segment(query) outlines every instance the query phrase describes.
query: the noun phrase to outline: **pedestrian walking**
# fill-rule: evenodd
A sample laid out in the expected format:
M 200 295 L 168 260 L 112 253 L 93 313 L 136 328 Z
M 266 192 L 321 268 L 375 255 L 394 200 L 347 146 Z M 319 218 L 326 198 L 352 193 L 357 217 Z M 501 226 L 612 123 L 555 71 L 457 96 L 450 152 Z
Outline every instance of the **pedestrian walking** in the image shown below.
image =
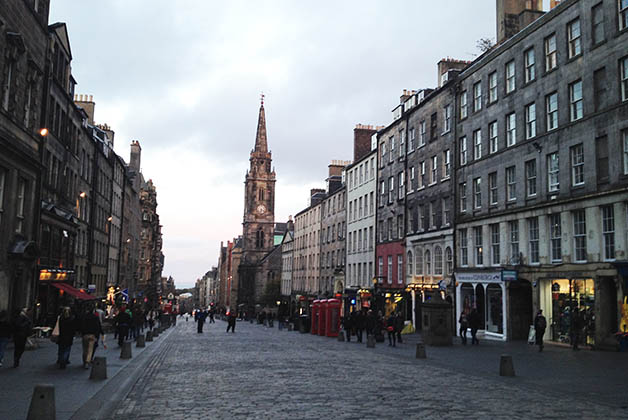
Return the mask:
M 534 320 L 535 335 L 536 339 L 536 343 L 539 347 L 539 352 L 542 352 L 544 347 L 543 338 L 546 328 L 547 324 L 546 319 L 543 315 L 540 308 Z
M 211 308 L 209 312 L 209 323 L 215 323 L 215 312 L 214 308 Z
M 572 311 L 571 327 L 572 331 L 571 330 L 572 350 L 579 350 L 579 344 L 584 326 L 584 318 L 581 312 L 575 307 Z
M 235 332 L 236 318 L 236 314 L 232 311 L 230 311 L 228 315 L 228 324 L 226 332 L 228 333 L 231 328 L 231 332 L 233 333 Z
M 355 328 L 357 340 L 360 344 L 362 342 L 364 329 L 366 328 L 366 317 L 363 311 L 357 311 L 355 318 L 354 328 Z
M 129 331 L 132 321 L 131 315 L 126 311 L 126 305 L 122 305 L 115 319 L 116 328 L 117 332 L 118 344 L 121 348 L 123 343 L 127 339 Z
M 8 313 L 5 309 L 0 312 L 0 367 L 3 367 L 3 362 L 5 350 L 7 345 L 10 340 L 12 332 L 12 329 Z
M 203 310 L 204 311 L 197 311 L 197 333 L 203 333 L 203 327 L 207 317 L 207 311 Z
M 74 336 L 77 330 L 76 319 L 69 307 L 63 307 L 62 312 L 58 319 L 59 325 L 59 335 L 57 344 L 58 346 L 58 358 L 57 362 L 60 369 L 65 369 L 70 362 L 69 360 Z
M 389 346 L 395 347 L 396 345 L 396 334 L 395 330 L 396 318 L 394 314 L 392 314 L 387 318 L 386 328 L 388 335 Z
M 23 308 L 21 311 L 17 312 L 12 321 L 12 325 L 14 344 L 14 368 L 18 368 L 21 357 L 25 349 L 27 338 L 32 334 L 32 323 L 30 319 L 28 308 Z
M 481 325 L 481 318 L 476 308 L 473 308 L 470 313 L 468 319 L 468 324 L 471 329 L 472 341 L 472 345 L 476 344 L 479 345 L 479 341 L 477 338 L 477 332 Z
M 402 316 L 401 312 L 397 312 L 395 318 L 395 332 L 397 336 L 397 339 L 398 343 L 403 343 L 401 333 L 405 325 L 405 321 Z
M 354 322 L 354 318 L 353 313 L 348 316 L 344 317 L 342 321 L 343 323 L 343 328 L 345 331 L 346 337 L 346 341 L 349 342 L 351 341 L 351 336 L 353 332 L 354 325 L 353 320 Z
M 81 320 L 79 329 L 82 337 L 82 353 L 83 367 L 87 370 L 92 362 L 99 338 L 102 337 L 103 345 L 106 349 L 106 345 L 104 341 L 104 334 L 98 313 L 90 307 L 88 307 L 85 312 Z
M 461 339 L 462 344 L 465 345 L 467 344 L 467 338 L 468 320 L 466 312 L 464 309 L 460 316 L 459 320 L 460 328 L 459 327 L 459 332 Z

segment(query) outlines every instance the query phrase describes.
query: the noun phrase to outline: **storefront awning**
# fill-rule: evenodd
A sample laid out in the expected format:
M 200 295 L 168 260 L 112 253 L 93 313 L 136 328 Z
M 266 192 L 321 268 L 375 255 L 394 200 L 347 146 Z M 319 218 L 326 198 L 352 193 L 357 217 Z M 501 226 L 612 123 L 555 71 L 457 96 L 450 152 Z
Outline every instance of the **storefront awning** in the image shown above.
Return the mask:
M 55 282 L 50 282 L 51 285 L 78 299 L 85 300 L 93 300 L 97 298 L 84 292 L 69 285 L 65 283 Z

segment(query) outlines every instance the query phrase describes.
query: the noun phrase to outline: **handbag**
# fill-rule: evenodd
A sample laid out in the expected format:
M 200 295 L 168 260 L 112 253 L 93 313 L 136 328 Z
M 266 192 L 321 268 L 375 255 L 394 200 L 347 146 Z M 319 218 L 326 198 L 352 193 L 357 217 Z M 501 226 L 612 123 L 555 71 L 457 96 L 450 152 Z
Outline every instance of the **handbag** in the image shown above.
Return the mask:
M 56 323 L 54 328 L 51 334 L 50 339 L 53 343 L 58 343 L 60 331 L 59 324 L 59 317 L 57 317 Z

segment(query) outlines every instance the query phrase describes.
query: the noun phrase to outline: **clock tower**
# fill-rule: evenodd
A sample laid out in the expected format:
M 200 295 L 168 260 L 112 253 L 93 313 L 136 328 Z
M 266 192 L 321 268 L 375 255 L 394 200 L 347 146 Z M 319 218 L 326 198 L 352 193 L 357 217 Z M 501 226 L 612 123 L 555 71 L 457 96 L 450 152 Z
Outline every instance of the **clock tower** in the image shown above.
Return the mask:
M 243 222 L 243 241 L 242 245 L 243 263 L 248 264 L 257 264 L 274 246 L 274 230 L 275 222 L 274 218 L 275 190 L 276 175 L 272 166 L 272 154 L 268 151 L 264 104 L 264 95 L 262 95 L 259 113 L 255 146 L 250 155 L 250 165 L 245 178 L 245 196 Z

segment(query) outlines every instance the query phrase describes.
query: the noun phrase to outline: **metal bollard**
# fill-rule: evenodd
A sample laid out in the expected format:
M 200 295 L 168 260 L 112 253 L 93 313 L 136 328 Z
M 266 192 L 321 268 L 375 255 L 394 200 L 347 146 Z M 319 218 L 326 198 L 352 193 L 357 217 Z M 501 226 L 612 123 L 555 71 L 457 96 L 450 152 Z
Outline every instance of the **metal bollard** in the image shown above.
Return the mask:
M 100 380 L 107 379 L 107 372 L 106 357 L 95 357 L 92 362 L 92 367 L 89 379 Z
M 38 420 L 43 419 L 52 420 L 56 420 L 55 394 L 54 385 L 50 384 L 37 384 L 34 388 L 32 397 L 27 417 L 27 420 Z
M 123 359 L 131 359 L 132 357 L 132 351 L 131 342 L 129 341 L 124 341 L 122 344 L 120 358 Z
M 500 358 L 500 365 L 499 372 L 500 376 L 506 376 L 513 377 L 515 376 L 515 372 L 513 363 L 512 356 L 506 354 L 502 354 Z
M 419 359 L 425 359 L 426 357 L 426 352 L 425 345 L 422 343 L 417 343 L 416 348 L 416 358 Z

